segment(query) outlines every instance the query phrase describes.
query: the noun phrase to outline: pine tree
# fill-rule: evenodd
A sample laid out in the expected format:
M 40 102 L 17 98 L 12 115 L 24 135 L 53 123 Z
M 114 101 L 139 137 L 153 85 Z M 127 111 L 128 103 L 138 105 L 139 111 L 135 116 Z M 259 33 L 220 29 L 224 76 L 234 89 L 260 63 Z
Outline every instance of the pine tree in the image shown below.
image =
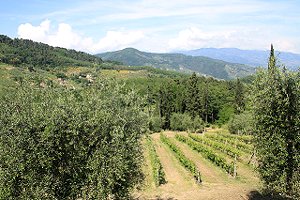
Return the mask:
M 300 89 L 299 84 L 300 82 L 299 75 L 283 70 L 276 66 L 276 59 L 274 55 L 274 50 L 272 45 L 269 59 L 268 70 L 259 72 L 255 81 L 253 93 L 254 98 L 253 105 L 256 133 L 256 145 L 259 162 L 259 171 L 267 190 L 273 193 L 280 193 L 290 196 L 294 195 L 300 197 L 300 191 L 299 187 L 300 183 L 300 117 L 299 113 L 300 111 Z

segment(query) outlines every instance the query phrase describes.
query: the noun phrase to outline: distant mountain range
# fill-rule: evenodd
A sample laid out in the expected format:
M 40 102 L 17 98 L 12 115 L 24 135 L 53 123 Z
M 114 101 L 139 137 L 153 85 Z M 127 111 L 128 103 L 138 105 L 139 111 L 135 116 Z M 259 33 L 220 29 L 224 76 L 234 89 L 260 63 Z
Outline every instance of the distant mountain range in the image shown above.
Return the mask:
M 247 65 L 228 62 L 220 60 L 202 56 L 194 56 L 186 55 L 178 53 L 153 53 L 143 52 L 133 48 L 128 48 L 118 51 L 103 53 L 95 55 L 104 60 L 118 61 L 126 65 L 133 66 L 149 66 L 162 69 L 178 71 L 185 72 L 195 72 L 202 75 L 211 76 L 220 79 L 233 79 L 239 77 L 244 77 L 252 74 L 255 72 L 255 68 Z
M 235 48 L 203 48 L 194 50 L 186 51 L 179 51 L 175 53 L 181 53 L 186 55 L 195 56 L 204 56 L 229 62 L 238 63 L 244 64 L 256 67 L 260 66 L 261 67 L 266 67 L 268 62 L 269 51 L 256 50 L 243 50 Z M 291 70 L 297 70 L 300 66 L 300 54 L 296 54 L 287 52 L 275 52 L 279 62 L 287 66 Z

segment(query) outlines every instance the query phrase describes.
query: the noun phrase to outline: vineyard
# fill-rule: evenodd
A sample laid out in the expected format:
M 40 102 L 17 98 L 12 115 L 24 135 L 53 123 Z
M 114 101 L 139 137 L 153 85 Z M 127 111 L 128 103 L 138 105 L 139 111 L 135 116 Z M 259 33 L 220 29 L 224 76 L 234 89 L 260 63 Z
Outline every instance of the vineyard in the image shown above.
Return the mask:
M 155 177 L 151 179 L 145 179 L 146 183 L 143 190 L 137 193 L 139 199 L 227 199 L 251 199 L 252 192 L 259 190 L 260 184 L 257 175 L 254 171 L 255 165 L 253 164 L 256 157 L 252 155 L 253 148 L 251 144 L 252 136 L 242 136 L 232 135 L 223 130 L 219 131 L 213 130 L 202 134 L 198 134 L 182 132 L 172 132 L 168 131 L 151 135 L 146 138 L 145 149 L 149 155 L 147 159 L 150 160 L 145 168 L 147 176 Z M 148 183 L 153 181 L 154 184 Z

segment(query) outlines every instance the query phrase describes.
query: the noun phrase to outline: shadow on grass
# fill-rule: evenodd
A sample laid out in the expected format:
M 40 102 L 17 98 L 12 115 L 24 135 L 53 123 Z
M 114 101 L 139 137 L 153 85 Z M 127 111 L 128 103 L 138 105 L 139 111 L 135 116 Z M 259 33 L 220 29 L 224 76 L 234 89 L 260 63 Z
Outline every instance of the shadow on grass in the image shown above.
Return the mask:
M 273 195 L 267 194 L 263 194 L 257 191 L 252 191 L 246 196 L 250 199 L 248 200 L 292 200 L 292 198 L 283 197 L 279 195 Z

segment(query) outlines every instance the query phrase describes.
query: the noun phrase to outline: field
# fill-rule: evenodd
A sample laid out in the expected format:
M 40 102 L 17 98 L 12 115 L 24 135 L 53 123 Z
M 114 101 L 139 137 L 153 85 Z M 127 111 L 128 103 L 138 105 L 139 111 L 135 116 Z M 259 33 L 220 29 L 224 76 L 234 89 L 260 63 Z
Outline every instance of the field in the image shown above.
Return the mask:
M 251 158 L 251 153 L 245 147 L 252 148 L 248 142 L 249 137 L 235 137 L 231 136 L 223 130 L 210 130 L 203 134 L 189 134 L 185 132 L 175 132 L 167 131 L 150 135 L 152 142 L 161 163 L 167 183 L 156 186 L 153 174 L 152 164 L 149 153 L 149 145 L 144 145 L 145 162 L 144 171 L 146 175 L 144 184 L 141 191 L 136 192 L 135 198 L 140 199 L 260 199 L 256 196 L 260 188 L 260 184 L 258 176 L 255 171 L 255 159 Z M 205 153 L 196 150 L 191 146 L 192 142 L 213 152 L 215 156 L 226 159 L 223 161 L 229 165 L 234 166 L 234 158 L 230 154 L 229 149 L 235 149 L 239 156 L 236 160 L 236 169 L 237 175 L 234 177 L 233 171 L 227 170 L 226 165 L 220 164 L 220 160 L 215 159 L 213 163 L 213 158 Z M 193 176 L 193 173 L 188 169 L 187 164 L 182 164 L 180 157 L 177 156 L 175 151 L 163 140 L 164 135 L 169 142 L 176 146 L 179 150 L 190 162 L 195 164 L 196 168 L 200 171 L 202 183 L 198 183 Z M 185 138 L 191 143 L 180 141 L 180 137 Z M 238 144 L 244 144 L 244 148 L 239 148 Z M 223 150 L 217 147 L 224 144 Z M 203 138 L 203 142 L 198 142 L 199 138 Z

